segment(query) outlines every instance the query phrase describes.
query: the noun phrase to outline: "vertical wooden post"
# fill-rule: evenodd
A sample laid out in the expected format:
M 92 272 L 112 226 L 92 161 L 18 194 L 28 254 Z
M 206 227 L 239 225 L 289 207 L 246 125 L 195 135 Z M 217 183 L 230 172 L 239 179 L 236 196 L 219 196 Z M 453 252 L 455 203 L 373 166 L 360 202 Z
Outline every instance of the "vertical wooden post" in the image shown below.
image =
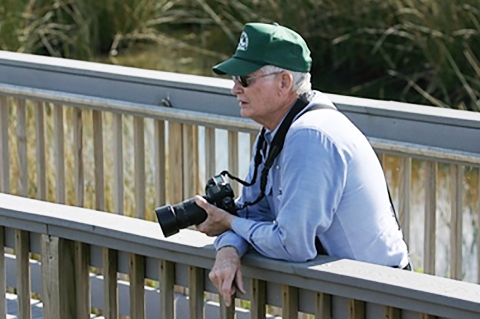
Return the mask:
M 6 193 L 10 193 L 10 167 L 9 152 L 8 133 L 9 115 L 7 102 L 7 98 L 4 96 L 0 96 L 0 192 Z
M 408 246 L 410 239 L 410 196 L 411 174 L 412 158 L 402 158 L 400 164 L 400 175 L 399 198 L 399 208 L 398 217 L 401 224 L 404 239 Z
M 331 295 L 319 292 L 317 292 L 316 295 L 316 307 L 315 318 L 318 319 L 331 319 L 332 317 L 332 310 Z
M 204 287 L 204 278 L 203 269 L 191 266 L 189 268 L 189 307 L 190 319 L 204 319 L 204 301 L 203 297 Z
M 209 127 L 205 127 L 205 163 L 206 167 L 205 172 L 205 183 L 212 176 L 216 174 L 216 143 L 215 128 Z
M 118 319 L 118 299 L 117 276 L 118 254 L 117 250 L 112 250 L 104 247 L 103 252 L 103 259 L 102 263 L 103 265 L 104 287 L 104 315 L 105 319 Z
M 65 193 L 65 156 L 64 145 L 63 110 L 62 105 L 55 104 L 53 109 L 54 125 L 55 154 L 56 180 L 55 190 L 56 198 L 56 202 L 63 204 L 66 202 Z
M 1 296 L 5 296 L 6 290 L 6 270 L 4 248 L 5 248 L 4 227 L 0 227 L 0 247 L 1 251 L 0 258 L 0 292 Z M 6 297 L 0 298 L 0 317 L 5 318 L 6 318 L 6 310 L 7 312 L 6 303 L 6 298 L 4 298 Z
M 357 300 L 351 299 L 350 302 L 350 319 L 365 319 L 366 311 L 366 307 L 365 302 Z
M 93 125 L 93 129 L 94 161 L 95 183 L 95 209 L 101 211 L 105 211 L 104 180 L 104 172 L 103 139 L 103 129 L 102 112 L 94 110 L 92 112 Z
M 477 225 L 480 225 L 480 168 L 477 168 L 477 201 L 476 205 L 477 217 Z M 477 283 L 480 284 L 480 234 L 477 234 Z
M 31 305 L 30 301 L 31 297 L 31 292 L 29 258 L 29 233 L 25 231 L 17 229 L 15 232 L 16 238 L 15 247 L 17 267 L 17 285 L 18 307 L 18 319 L 30 319 L 31 315 Z
M 26 119 L 26 108 L 24 99 L 16 99 L 17 105 L 17 146 L 19 166 L 19 185 L 18 194 L 27 198 L 28 194 L 28 169 L 27 146 Z
M 134 145 L 135 153 L 134 151 L 135 165 L 135 209 L 137 218 L 145 219 L 146 213 L 145 208 L 146 208 L 145 169 L 145 152 L 144 129 L 144 119 L 139 117 L 134 117 Z
M 89 317 L 89 307 L 87 310 L 85 304 L 82 305 L 80 313 L 78 301 L 84 302 L 85 297 L 76 295 L 80 292 L 78 288 L 80 283 L 75 280 L 81 280 L 81 277 L 76 277 L 75 260 L 75 242 L 48 235 L 42 235 L 42 278 L 43 288 L 42 295 L 44 306 L 44 318 L 61 319 L 65 318 L 80 319 L 84 318 L 86 309 Z
M 35 113 L 35 121 L 36 143 L 36 158 L 37 180 L 37 198 L 40 200 L 46 200 L 46 196 L 47 192 L 46 187 L 46 158 L 45 135 L 45 129 L 44 106 L 44 102 L 37 102 L 36 105 L 34 115 Z
M 229 162 L 228 166 L 229 170 L 234 176 L 238 176 L 239 172 L 239 166 L 238 155 L 239 157 L 238 148 L 238 132 L 230 131 L 228 133 L 228 147 L 229 151 L 228 156 L 228 162 Z M 240 188 L 239 187 L 239 183 L 233 183 L 232 186 L 233 191 L 236 197 L 239 195 Z
M 435 273 L 435 259 L 436 254 L 435 250 L 436 246 L 436 197 L 437 163 L 428 161 L 425 164 L 425 209 L 424 244 L 424 273 L 434 275 Z
M 451 275 L 452 279 L 461 280 L 462 278 L 462 243 L 463 235 L 462 231 L 463 223 L 463 174 L 464 170 L 463 166 L 452 164 L 452 184 L 452 197 L 451 230 Z
M 169 185 L 168 189 L 169 193 L 169 201 L 175 204 L 183 200 L 183 167 L 182 160 L 183 162 L 182 134 L 182 124 L 174 122 L 169 122 L 169 145 L 168 149 L 169 157 L 169 161 L 168 165 L 169 169 L 168 176 L 169 174 Z
M 286 285 L 282 285 L 282 318 L 287 319 L 296 319 L 298 316 L 298 288 Z
M 77 298 L 76 303 L 77 308 L 76 311 L 78 318 L 89 318 L 90 314 L 91 305 L 90 298 L 90 280 L 89 275 L 90 253 L 90 248 L 87 244 L 79 242 L 75 242 L 75 272 L 76 294 Z
M 235 297 L 234 295 L 232 296 L 231 305 L 228 307 L 226 306 L 223 297 L 220 297 L 220 319 L 234 319 L 235 317 Z
M 58 260 L 59 256 L 58 251 L 58 242 L 59 238 L 43 234 L 41 235 L 42 241 L 42 252 L 41 256 L 42 278 L 42 290 L 43 312 L 43 318 L 60 319 L 60 297 L 58 277 L 59 269 L 59 264 Z
M 162 206 L 166 204 L 166 154 L 165 131 L 165 122 L 160 120 L 154 120 L 154 144 L 155 152 L 154 150 L 155 162 L 155 190 L 156 206 Z
M 251 286 L 250 290 L 251 298 L 251 307 L 250 311 L 251 313 L 251 319 L 261 319 L 265 318 L 266 314 L 266 282 L 262 280 L 256 279 L 251 279 Z
M 124 215 L 124 176 L 123 153 L 123 122 L 121 114 L 113 114 L 113 128 L 114 150 L 114 184 L 113 188 L 114 210 L 116 214 Z
M 385 314 L 384 318 L 387 319 L 401 319 L 401 315 L 402 315 L 401 309 L 396 308 L 392 307 L 385 307 Z
M 183 124 L 182 129 L 183 161 L 183 199 L 191 198 L 196 195 L 199 188 L 199 184 L 198 163 L 198 129 L 196 126 Z
M 82 110 L 78 108 L 73 108 L 73 133 L 74 155 L 74 174 L 75 196 L 75 205 L 80 207 L 84 207 L 84 174 L 83 151 L 83 127 Z
M 160 260 L 160 273 L 159 280 L 160 300 L 160 304 L 161 318 L 167 319 L 171 319 L 175 318 L 174 313 L 174 263 L 164 260 Z
M 145 319 L 145 299 L 144 295 L 145 293 L 144 289 L 145 267 L 145 261 L 144 257 L 136 254 L 131 254 L 130 259 L 130 268 L 129 272 L 130 278 L 130 312 L 131 318 L 140 319 Z
M 79 308 L 77 304 L 78 298 L 78 292 L 77 288 L 79 284 L 75 279 L 75 242 L 60 238 L 58 241 L 58 257 L 59 265 L 58 267 L 59 271 L 58 275 L 60 304 L 60 318 L 68 318 L 79 319 L 86 318 L 77 312 Z M 82 311 L 84 316 L 85 309 L 85 305 L 82 305 Z M 85 269 L 82 269 L 83 275 L 85 277 Z M 85 282 L 82 288 L 85 289 Z M 87 315 L 89 315 L 89 308 Z

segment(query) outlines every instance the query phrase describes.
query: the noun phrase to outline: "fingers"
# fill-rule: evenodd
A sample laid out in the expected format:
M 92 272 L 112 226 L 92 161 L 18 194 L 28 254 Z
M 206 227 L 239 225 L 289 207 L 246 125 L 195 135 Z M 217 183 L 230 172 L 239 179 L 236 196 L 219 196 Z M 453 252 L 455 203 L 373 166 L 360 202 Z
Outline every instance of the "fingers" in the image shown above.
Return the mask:
M 236 274 L 235 281 L 236 286 L 238 289 L 242 294 L 246 294 L 246 292 L 243 285 L 243 276 L 241 271 L 239 269 Z
M 206 199 L 201 196 L 197 195 L 194 198 L 195 202 L 197 205 L 205 210 L 207 210 L 210 205 L 206 200 Z
M 219 290 L 222 295 L 225 302 L 225 304 L 228 308 L 231 305 L 232 301 L 232 295 L 236 294 L 235 293 L 235 288 L 231 281 L 224 280 L 221 290 Z
M 231 304 L 232 299 L 231 297 L 235 292 L 235 288 L 233 284 L 234 276 L 225 275 L 224 273 L 220 273 L 216 271 L 212 270 L 209 275 L 210 279 L 216 288 L 217 290 L 224 300 L 226 306 L 229 307 Z

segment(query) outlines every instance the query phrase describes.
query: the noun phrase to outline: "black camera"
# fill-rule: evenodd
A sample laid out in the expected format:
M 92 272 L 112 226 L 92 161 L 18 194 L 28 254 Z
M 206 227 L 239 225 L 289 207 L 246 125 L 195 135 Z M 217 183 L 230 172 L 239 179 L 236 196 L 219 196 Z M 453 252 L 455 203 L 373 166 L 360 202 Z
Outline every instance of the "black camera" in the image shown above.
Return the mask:
M 155 209 L 157 219 L 165 237 L 168 237 L 179 232 L 179 230 L 192 225 L 197 225 L 201 223 L 207 218 L 207 214 L 204 209 L 198 206 L 193 198 L 184 201 L 174 206 L 166 205 Z M 206 201 L 236 216 L 236 207 L 234 199 L 234 194 L 230 184 L 226 182 L 225 178 L 221 175 L 216 175 L 208 180 L 205 189 L 206 195 L 204 197 Z

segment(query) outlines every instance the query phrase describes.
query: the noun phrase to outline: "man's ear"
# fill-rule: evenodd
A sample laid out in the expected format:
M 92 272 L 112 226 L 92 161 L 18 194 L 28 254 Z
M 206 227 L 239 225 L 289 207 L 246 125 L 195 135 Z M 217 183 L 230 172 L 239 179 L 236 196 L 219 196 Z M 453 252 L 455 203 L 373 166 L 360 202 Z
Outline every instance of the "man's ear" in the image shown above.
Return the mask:
M 293 77 L 290 73 L 286 72 L 283 72 L 281 75 L 281 87 L 282 89 L 286 89 L 289 91 L 293 85 Z

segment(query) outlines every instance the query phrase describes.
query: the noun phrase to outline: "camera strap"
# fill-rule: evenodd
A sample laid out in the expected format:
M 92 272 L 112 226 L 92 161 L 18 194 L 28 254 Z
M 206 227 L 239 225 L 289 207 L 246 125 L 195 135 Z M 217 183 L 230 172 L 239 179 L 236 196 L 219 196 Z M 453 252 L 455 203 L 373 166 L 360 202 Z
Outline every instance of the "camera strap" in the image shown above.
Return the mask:
M 267 186 L 268 173 L 276 158 L 280 153 L 283 148 L 287 132 L 296 116 L 309 104 L 308 94 L 302 94 L 296 101 L 294 105 L 287 114 L 274 137 L 267 154 L 263 169 L 261 173 L 260 184 L 260 193 L 256 199 L 252 202 L 246 202 L 236 209 L 239 210 L 244 209 L 245 207 L 254 205 L 261 201 L 265 196 L 266 184 Z M 241 183 L 245 186 L 252 186 L 256 181 L 258 168 L 262 161 L 262 156 L 261 151 L 265 145 L 265 136 L 266 130 L 262 127 L 256 146 L 256 152 L 254 160 L 255 166 L 254 173 L 250 182 L 246 182 L 232 175 L 227 171 L 223 171 L 221 175 L 227 175 L 231 178 Z M 321 109 L 330 109 L 337 110 L 336 108 L 325 104 L 315 104 L 299 116 L 301 116 L 308 112 Z M 392 211 L 398 225 L 399 229 L 401 229 L 400 223 L 394 206 L 389 188 L 387 182 L 387 189 Z
M 283 148 L 287 132 L 296 116 L 309 104 L 308 94 L 304 94 L 299 97 L 282 122 L 278 130 L 273 139 L 270 147 L 261 173 L 260 184 L 260 193 L 256 199 L 252 202 L 246 202 L 242 205 L 237 207 L 237 211 L 256 204 L 262 200 L 265 196 L 266 184 L 267 186 L 268 173 L 276 158 L 280 153 Z M 244 181 L 232 175 L 227 171 L 223 171 L 220 175 L 227 175 L 231 178 L 241 183 L 245 186 L 251 186 L 255 184 L 258 170 L 263 158 L 261 152 L 265 144 L 265 135 L 266 131 L 263 126 L 257 142 L 256 148 L 254 173 L 250 182 Z M 322 109 L 330 109 L 337 110 L 336 108 L 325 104 L 315 104 L 299 116 L 301 116 L 310 111 Z M 400 231 L 402 229 L 394 206 L 389 188 L 387 182 L 387 190 L 393 214 Z M 327 254 L 318 237 L 316 237 L 315 244 L 318 254 Z
M 240 210 L 248 206 L 254 205 L 261 201 L 265 196 L 266 184 L 267 186 L 268 173 L 276 158 L 280 153 L 283 148 L 287 132 L 295 118 L 310 102 L 306 94 L 299 97 L 282 122 L 272 141 L 267 154 L 261 174 L 260 181 L 260 193 L 256 199 L 252 202 L 246 202 L 237 209 Z M 261 151 L 264 147 L 265 143 L 265 128 L 262 128 L 257 143 L 255 158 L 255 165 L 253 177 L 250 183 L 244 182 L 233 176 L 226 171 L 225 171 L 220 174 L 225 174 L 246 186 L 252 186 L 256 181 L 258 168 L 262 161 Z M 312 110 L 329 108 L 334 110 L 333 106 L 317 104 L 309 108 L 307 112 Z

